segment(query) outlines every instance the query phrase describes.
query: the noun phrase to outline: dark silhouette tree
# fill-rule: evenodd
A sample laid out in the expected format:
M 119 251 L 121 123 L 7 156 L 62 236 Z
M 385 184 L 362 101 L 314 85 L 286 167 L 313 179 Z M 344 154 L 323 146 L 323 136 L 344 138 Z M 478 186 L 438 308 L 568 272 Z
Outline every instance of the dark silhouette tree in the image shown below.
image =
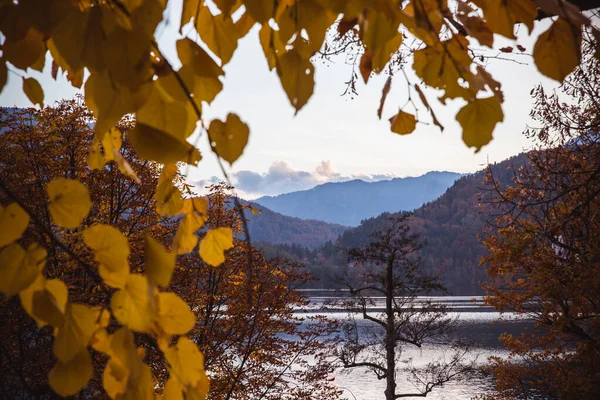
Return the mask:
M 449 332 L 453 321 L 448 315 L 445 307 L 434 303 L 431 299 L 422 299 L 417 296 L 444 291 L 444 287 L 435 276 L 424 274 L 416 254 L 424 245 L 418 234 L 411 232 L 408 222 L 410 214 L 402 213 L 388 216 L 387 224 L 371 234 L 371 242 L 366 246 L 347 249 L 348 264 L 337 280 L 348 288 L 351 298 L 342 302 L 350 315 L 349 321 L 344 327 L 344 342 L 335 353 L 343 368 L 367 368 L 380 379 L 386 379 L 385 399 L 390 400 L 411 396 L 425 397 L 435 389 L 451 380 L 460 378 L 472 370 L 472 364 L 465 362 L 468 348 L 457 349 L 448 362 L 432 361 L 422 370 L 409 366 L 405 368 L 418 392 L 402 392 L 397 390 L 397 372 L 403 347 L 410 346 L 420 348 L 429 340 Z M 359 315 L 368 322 L 366 327 L 359 326 L 354 318 Z M 383 310 L 378 310 L 381 305 L 376 304 L 375 296 L 384 298 Z

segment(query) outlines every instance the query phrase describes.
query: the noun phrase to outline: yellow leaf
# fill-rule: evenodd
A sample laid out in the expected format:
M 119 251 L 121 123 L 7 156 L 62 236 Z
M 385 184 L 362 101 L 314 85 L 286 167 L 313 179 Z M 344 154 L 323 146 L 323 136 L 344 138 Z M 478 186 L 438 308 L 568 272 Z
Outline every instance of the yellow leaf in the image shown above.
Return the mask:
M 243 0 L 244 5 L 248 14 L 257 22 L 263 24 L 264 27 L 267 21 L 273 17 L 273 13 L 274 3 L 272 0 Z
M 195 247 L 198 241 L 198 237 L 194 233 L 204 225 L 205 220 L 203 216 L 200 216 L 195 213 L 189 213 L 184 216 L 179 226 L 174 241 L 173 248 L 179 255 L 191 252 Z
M 60 327 L 64 320 L 64 315 L 66 308 L 68 293 L 66 286 L 63 282 L 57 279 L 46 280 L 40 273 L 34 282 L 24 290 L 19 293 L 22 306 L 25 310 L 36 322 L 39 328 L 44 326 L 49 323 L 55 327 Z
M 95 137 L 94 140 L 91 144 L 89 149 L 87 161 L 89 167 L 95 170 L 101 170 L 106 163 L 106 161 L 103 155 L 100 151 L 100 141 Z
M 151 37 L 141 29 L 133 29 L 129 31 L 120 27 L 116 27 L 109 35 L 104 35 L 100 48 L 98 49 L 105 68 L 111 79 L 116 85 L 135 90 L 141 85 L 151 80 L 154 71 L 152 67 L 152 62 L 150 53 L 151 47 Z
M 229 113 L 225 122 L 216 119 L 211 122 L 209 128 L 208 132 L 210 136 L 210 140 L 214 143 L 214 149 L 219 156 L 232 164 L 242 155 L 244 149 L 247 144 L 249 135 L 249 127 L 235 114 Z
M 181 29 L 188 23 L 193 19 L 196 20 L 202 6 L 205 0 L 187 0 L 183 2 L 182 18 L 181 16 L 180 29 Z
M 132 387 L 140 377 L 143 365 L 141 358 L 134 344 L 134 337 L 131 331 L 126 328 L 121 328 L 112 335 L 109 339 L 109 347 L 107 353 L 111 357 L 103 374 L 103 386 L 109 396 L 114 399 L 125 393 L 128 387 Z
M 182 388 L 175 378 L 170 377 L 167 382 L 163 391 L 163 396 L 165 400 L 184 400 L 182 392 Z
M 581 27 L 572 25 L 562 18 L 558 18 L 547 31 L 540 35 L 534 47 L 533 54 L 534 60 L 539 71 L 545 75 L 560 82 L 568 75 L 579 65 L 581 57 L 580 51 L 581 37 Z
M 271 70 L 276 67 L 277 61 L 280 55 L 284 54 L 286 50 L 285 45 L 279 38 L 279 33 L 271 28 L 268 24 L 264 24 L 259 32 L 259 39 L 268 64 L 269 69 Z
M 4 246 L 20 238 L 27 228 L 30 218 L 29 216 L 18 203 L 14 202 L 5 207 L 0 206 L 0 247 Z
M 205 101 L 209 104 L 224 87 L 218 77 L 224 74 L 223 70 L 216 63 L 198 44 L 188 38 L 185 38 L 177 41 L 177 51 L 183 66 L 179 71 L 179 75 L 183 78 L 185 83 L 189 86 L 197 101 Z M 171 86 L 177 86 L 178 93 L 180 92 L 179 83 L 171 79 Z M 170 94 L 174 90 L 168 90 Z M 188 101 L 185 97 L 182 100 Z
M 156 322 L 161 331 L 168 335 L 184 335 L 190 331 L 194 326 L 195 322 L 195 318 L 187 303 L 174 293 L 165 292 L 157 294 L 157 311 Z
M 249 31 L 256 25 L 256 20 L 251 17 L 248 12 L 245 12 L 235 23 L 236 32 L 236 36 L 239 38 L 246 36 Z
M 100 136 L 101 141 L 104 152 L 104 156 L 107 161 L 115 160 L 114 154 L 114 150 L 120 151 L 122 144 L 121 132 L 118 128 L 112 127 L 107 131 Z
M 87 215 L 91 207 L 91 202 L 88 190 L 80 181 L 61 178 L 56 178 L 48 185 L 47 190 L 50 199 L 50 203 L 48 209 L 53 220 L 56 224 L 64 228 L 71 229 L 75 228 L 80 225 L 83 220 Z
M 180 337 L 176 346 L 165 349 L 165 357 L 169 365 L 170 372 L 185 386 L 196 386 L 201 383 L 206 379 L 204 368 L 204 360 L 203 356 L 195 344 L 185 337 Z
M 49 377 L 49 382 L 52 389 L 58 394 L 62 396 L 71 396 L 76 394 L 87 385 L 93 374 L 93 364 L 86 348 L 78 354 L 71 360 L 67 363 L 58 362 L 50 372 Z
M 58 360 L 64 364 L 68 363 L 76 357 L 80 352 L 85 350 L 89 343 L 93 334 L 97 328 L 96 322 L 99 315 L 99 310 L 91 308 L 82 304 L 74 304 L 68 303 L 63 323 L 57 331 L 53 345 L 53 351 Z
M 186 98 L 181 101 L 176 100 L 163 88 L 161 84 L 167 82 L 168 77 L 162 77 L 152 85 L 152 90 L 149 99 L 141 109 L 136 114 L 137 122 L 150 126 L 158 130 L 166 132 L 172 136 L 181 140 L 184 140 L 191 135 L 196 127 L 196 123 L 198 119 L 193 109 Z
M 386 6 L 383 5 L 369 10 L 367 18 L 363 20 L 361 25 L 362 33 L 362 41 L 367 49 L 371 50 L 372 56 L 372 69 L 378 72 L 382 70 L 390 59 L 391 55 L 397 51 L 402 41 L 402 36 L 398 31 L 399 25 L 399 21 L 396 17 L 396 10 Z
M 320 1 L 310 0 L 302 0 L 304 1 L 281 2 L 277 11 L 276 19 L 282 41 L 287 41 L 296 33 L 305 31 L 308 36 L 308 44 L 310 48 L 310 56 L 320 49 L 324 39 L 327 30 L 335 20 L 337 15 L 324 8 Z
M 181 161 L 193 165 L 197 164 L 201 160 L 201 156 L 198 150 L 190 144 L 165 132 L 143 124 L 138 123 L 134 129 L 129 132 L 129 138 L 138 154 L 142 158 L 148 160 L 153 160 L 165 164 L 175 163 Z
M 111 308 L 116 319 L 122 324 L 135 331 L 151 333 L 152 312 L 150 302 L 150 290 L 147 278 L 141 275 L 133 274 L 128 277 L 124 288 L 114 293 L 111 299 Z
M 33 65 L 39 59 L 44 56 L 46 49 L 43 40 L 43 34 L 34 28 L 30 28 L 22 39 L 16 40 L 10 40 L 6 39 L 2 45 L 3 57 L 5 59 L 18 68 L 24 70 Z
M 474 38 L 478 40 L 480 44 L 491 48 L 493 45 L 493 32 L 489 29 L 485 23 L 480 17 L 476 16 L 472 16 L 458 15 L 458 18 L 469 35 Z
M 140 368 L 140 372 L 138 376 L 131 378 L 135 378 L 132 383 L 130 383 L 131 388 L 126 391 L 120 399 L 125 400 L 155 400 L 154 391 L 154 383 L 152 379 L 152 372 L 150 368 L 146 365 L 142 364 Z
M 125 114 L 135 112 L 145 103 L 149 96 L 151 88 L 150 84 L 141 85 L 137 90 L 133 91 L 122 85 L 116 86 L 108 76 L 104 73 L 92 73 L 85 83 L 85 97 L 86 103 L 97 118 L 94 130 L 99 137 L 115 125 Z
M 128 256 L 130 251 L 126 237 L 116 228 L 107 225 L 97 224 L 85 230 L 83 234 L 85 243 L 94 250 L 95 259 L 99 264 L 99 273 L 105 283 L 113 287 L 120 288 L 124 286 L 129 274 Z
M 222 227 L 214 229 L 208 231 L 200 244 L 199 253 L 202 259 L 208 264 L 213 266 L 217 266 L 225 261 L 225 257 L 224 252 L 233 247 L 232 235 L 232 231 L 230 228 Z
M 33 297 L 34 293 L 39 292 L 44 290 L 46 281 L 43 274 L 38 274 L 35 280 L 25 289 L 19 292 L 19 296 L 21 304 L 23 308 L 36 322 L 39 329 L 47 324 L 41 319 L 40 319 L 33 314 Z
M 231 16 L 232 13 L 240 7 L 241 3 L 237 0 L 214 0 L 215 5 L 216 5 L 221 12 L 226 16 Z
M 176 254 L 173 252 L 167 252 L 162 244 L 148 234 L 144 236 L 145 243 L 144 252 L 144 257 L 146 269 L 146 274 L 150 280 L 159 286 L 166 287 L 169 285 L 175 265 Z
M 186 214 L 194 212 L 199 213 L 203 216 L 207 216 L 208 208 L 208 202 L 205 198 L 199 197 L 191 197 L 193 198 L 188 198 L 184 200 L 184 204 L 183 211 Z
M 41 86 L 37 80 L 33 78 L 23 78 L 23 90 L 26 95 L 30 101 L 34 104 L 38 104 L 42 108 L 44 108 L 44 94 L 43 90 Z
M 457 113 L 456 119 L 460 124 L 463 130 L 462 136 L 464 143 L 471 147 L 475 147 L 477 152 L 483 146 L 491 141 L 493 131 L 497 123 L 503 121 L 503 112 L 498 98 L 494 96 L 489 98 L 480 99 L 476 99 L 465 106 Z
M 120 152 L 113 148 L 113 156 L 116 163 L 118 167 L 120 172 L 129 178 L 135 181 L 136 183 L 141 184 L 141 181 L 129 163 L 125 159 Z
M 361 57 L 359 66 L 359 70 L 362 76 L 365 83 L 367 83 L 373 69 L 372 60 L 372 52 L 367 47 Z
M 386 42 L 381 46 L 374 49 L 372 57 L 372 69 L 377 73 L 381 72 L 385 67 L 388 63 L 393 55 L 398 52 L 400 47 L 402 43 L 403 38 L 401 33 L 397 32 L 391 39 Z
M 467 51 L 467 43 L 465 39 L 454 36 L 450 40 L 430 46 L 414 52 L 414 57 L 413 68 L 418 76 L 420 76 L 426 84 L 433 87 L 445 90 L 445 94 L 443 98 L 451 98 L 462 97 L 469 100 L 474 97 L 475 93 L 473 91 L 463 87 L 459 84 L 459 80 L 463 79 L 468 81 L 471 77 L 470 66 L 472 61 Z
M 18 243 L 13 243 L 4 248 L 0 252 L 0 292 L 7 296 L 11 296 L 25 289 L 34 282 L 44 266 L 47 256 L 47 251 L 34 243 L 25 251 Z
M 489 0 L 476 0 L 475 3 L 482 8 L 489 29 L 494 32 L 509 38 L 514 39 L 514 25 L 517 23 L 524 23 L 528 28 L 530 32 L 533 28 L 534 21 L 537 15 L 537 7 L 534 1 L 530 0 L 507 0 L 503 1 Z
M 221 66 L 227 64 L 230 60 L 237 46 L 237 38 L 235 26 L 230 16 L 225 16 L 223 13 L 213 17 L 208 7 L 203 6 L 200 11 L 196 24 L 196 29 L 202 40 L 215 55 L 221 59 Z
M 105 328 L 100 328 L 94 332 L 90 344 L 94 350 L 110 355 L 110 338 Z
M 156 201 L 156 208 L 159 215 L 172 216 L 178 215 L 182 210 L 183 206 L 182 191 L 173 184 L 173 180 L 178 171 L 177 164 L 165 164 L 160 175 L 154 197 Z
M 186 400 L 206 400 L 209 390 L 209 380 L 207 376 L 203 375 L 200 382 L 195 386 L 189 387 L 186 393 Z
M 279 67 L 277 71 L 282 85 L 292 105 L 298 111 L 307 103 L 313 92 L 314 84 L 314 68 L 312 64 L 309 60 L 302 57 L 295 47 L 282 55 L 279 61 Z
M 391 127 L 392 132 L 403 135 L 412 133 L 416 127 L 416 120 L 414 115 L 402 111 L 398 111 L 400 112 L 395 116 L 390 119 Z

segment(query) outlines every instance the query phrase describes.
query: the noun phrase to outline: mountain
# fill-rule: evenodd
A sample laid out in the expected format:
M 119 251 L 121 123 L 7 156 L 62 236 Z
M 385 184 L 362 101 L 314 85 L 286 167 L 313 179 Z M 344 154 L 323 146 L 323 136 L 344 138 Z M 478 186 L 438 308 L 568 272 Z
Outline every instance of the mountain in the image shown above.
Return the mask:
M 369 182 L 357 180 L 319 185 L 309 190 L 293 192 L 276 196 L 264 196 L 253 201 L 281 214 L 306 219 L 314 219 L 349 226 L 358 226 L 362 220 L 387 212 L 410 211 L 440 196 L 462 175 L 454 172 L 440 172 L 434 171 L 418 177 L 397 178 L 385 181 Z
M 275 244 L 294 244 L 311 249 L 320 246 L 328 241 L 333 241 L 348 227 L 315 220 L 306 220 L 298 218 L 286 216 L 271 210 L 259 204 L 250 203 L 253 207 L 261 212 L 248 215 L 248 228 L 253 242 L 263 242 Z
M 437 199 L 423 205 L 414 211 L 411 223 L 414 231 L 419 232 L 427 245 L 419 252 L 424 268 L 431 273 L 439 274 L 443 282 L 453 295 L 470 295 L 483 294 L 478 282 L 486 279 L 485 268 L 479 266 L 480 259 L 487 252 L 477 237 L 483 237 L 485 223 L 489 216 L 489 211 L 482 210 L 479 206 L 486 198 L 485 170 L 461 177 Z M 369 235 L 383 225 L 390 213 L 385 213 L 376 217 L 366 219 L 357 227 L 348 228 L 335 241 L 327 242 L 320 247 L 309 251 L 298 246 L 284 246 L 262 245 L 266 256 L 291 257 L 305 264 L 308 270 L 321 279 L 315 285 L 319 287 L 330 287 L 328 276 L 334 275 L 337 268 L 346 262 L 345 256 L 337 248 L 364 246 L 369 242 Z M 492 166 L 494 176 L 503 186 L 510 184 L 514 170 L 525 163 L 527 159 L 525 153 Z

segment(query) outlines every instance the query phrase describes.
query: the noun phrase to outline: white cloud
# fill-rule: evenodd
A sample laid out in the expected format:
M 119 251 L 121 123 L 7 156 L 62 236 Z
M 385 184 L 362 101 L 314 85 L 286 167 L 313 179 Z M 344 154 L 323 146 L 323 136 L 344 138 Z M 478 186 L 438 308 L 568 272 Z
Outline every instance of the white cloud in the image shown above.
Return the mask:
M 316 167 L 314 171 L 305 171 L 296 169 L 286 161 L 278 160 L 272 163 L 267 172 L 262 173 L 246 170 L 239 171 L 233 174 L 232 179 L 237 192 L 240 196 L 247 199 L 251 199 L 266 195 L 276 195 L 296 191 L 311 189 L 317 185 L 329 182 L 337 182 L 358 179 L 369 181 L 387 180 L 397 177 L 392 174 L 380 174 L 376 175 L 360 174 L 356 174 L 345 176 L 335 170 L 330 160 L 324 160 Z M 221 180 L 215 176 L 210 179 L 196 182 L 196 185 L 202 186 Z

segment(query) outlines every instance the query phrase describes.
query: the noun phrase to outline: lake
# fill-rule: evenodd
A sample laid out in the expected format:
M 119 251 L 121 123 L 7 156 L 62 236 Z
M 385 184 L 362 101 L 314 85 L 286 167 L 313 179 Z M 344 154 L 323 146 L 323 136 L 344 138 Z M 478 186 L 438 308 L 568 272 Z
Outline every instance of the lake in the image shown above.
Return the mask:
M 500 322 L 501 315 L 490 307 L 483 306 L 481 297 L 455 296 L 441 296 L 439 297 L 427 297 L 440 304 L 444 304 L 450 309 L 449 316 L 456 319 L 456 328 L 449 339 L 458 338 L 469 341 L 473 348 L 472 357 L 476 358 L 477 365 L 486 365 L 490 356 L 506 357 L 508 353 L 497 338 L 503 332 L 518 334 L 527 327 L 533 325 L 532 321 L 511 313 L 504 313 Z M 348 369 L 335 372 L 335 383 L 343 392 L 343 397 L 349 400 L 372 400 L 384 398 L 385 381 L 377 379 L 375 375 L 363 368 Z M 492 378 L 483 376 L 464 382 L 452 382 L 447 384 L 428 395 L 426 399 L 465 400 L 480 394 L 488 393 L 493 390 Z M 450 347 L 445 340 L 425 345 L 420 349 L 413 346 L 403 348 L 402 360 L 411 359 L 414 366 L 423 366 L 431 361 L 449 356 Z M 302 311 L 298 309 L 298 313 L 315 314 L 324 314 L 331 318 L 343 320 L 348 318 L 348 314 L 342 310 L 330 309 L 324 310 L 322 306 L 333 299 L 333 293 L 318 291 L 307 291 L 310 301 L 309 309 Z M 397 374 L 398 393 L 415 392 L 414 387 L 406 380 L 407 375 L 398 369 Z M 372 312 L 379 311 L 383 306 L 384 298 L 377 298 Z M 361 324 L 370 324 L 358 316 L 357 321 Z M 411 397 L 416 399 L 421 397 Z

